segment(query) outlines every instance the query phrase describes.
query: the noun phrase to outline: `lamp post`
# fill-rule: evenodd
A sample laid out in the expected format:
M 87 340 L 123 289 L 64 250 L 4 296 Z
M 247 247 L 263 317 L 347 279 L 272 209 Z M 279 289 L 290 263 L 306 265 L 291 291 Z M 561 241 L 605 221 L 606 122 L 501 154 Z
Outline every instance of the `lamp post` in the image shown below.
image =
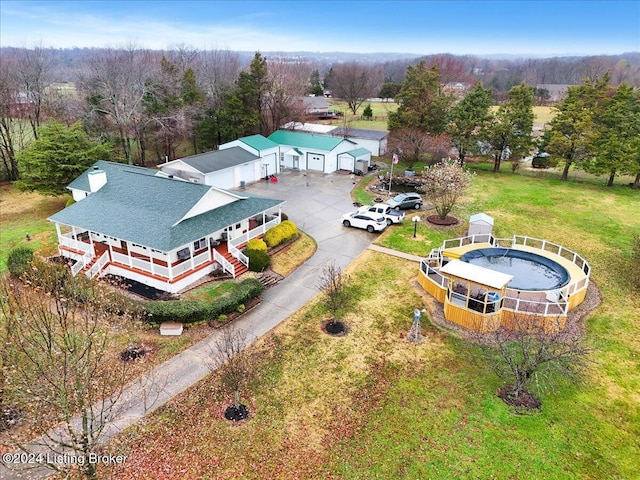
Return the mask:
M 420 219 L 420 217 L 416 215 L 416 216 L 413 217 L 412 220 L 414 224 L 414 229 L 413 238 L 416 238 L 417 228 L 417 224 L 419 223 Z

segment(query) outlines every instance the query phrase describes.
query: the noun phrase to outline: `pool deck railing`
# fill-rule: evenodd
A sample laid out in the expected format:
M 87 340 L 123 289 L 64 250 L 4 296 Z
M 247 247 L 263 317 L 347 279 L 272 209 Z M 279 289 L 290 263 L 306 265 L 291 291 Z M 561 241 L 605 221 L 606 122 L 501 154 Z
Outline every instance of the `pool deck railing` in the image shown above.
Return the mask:
M 590 277 L 590 266 L 584 258 L 575 252 L 555 243 L 540 239 L 515 234 L 512 238 L 498 238 L 488 234 L 481 234 L 445 240 L 442 246 L 431 251 L 429 256 L 421 261 L 418 281 L 423 288 L 441 303 L 446 303 L 449 279 L 438 270 L 449 261 L 459 259 L 464 253 L 481 248 L 510 248 L 530 252 L 550 258 L 567 269 L 570 279 L 568 284 L 558 289 L 537 292 L 524 290 L 508 289 L 502 303 L 502 325 L 508 328 L 513 327 L 514 318 L 519 313 L 540 316 L 553 321 L 553 325 L 563 325 L 568 312 L 584 300 Z M 468 311 L 471 316 L 477 316 L 477 312 Z M 492 325 L 496 324 L 493 317 Z M 564 320 L 558 322 L 559 317 Z

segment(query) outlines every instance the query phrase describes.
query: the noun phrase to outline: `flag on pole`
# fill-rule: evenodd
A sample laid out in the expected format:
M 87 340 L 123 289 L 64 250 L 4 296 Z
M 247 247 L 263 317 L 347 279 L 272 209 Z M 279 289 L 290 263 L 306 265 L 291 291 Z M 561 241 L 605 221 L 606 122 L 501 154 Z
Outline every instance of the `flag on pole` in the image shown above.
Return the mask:
M 396 153 L 394 153 L 392 159 L 393 157 L 393 162 L 394 164 L 398 164 L 399 161 L 398 156 Z

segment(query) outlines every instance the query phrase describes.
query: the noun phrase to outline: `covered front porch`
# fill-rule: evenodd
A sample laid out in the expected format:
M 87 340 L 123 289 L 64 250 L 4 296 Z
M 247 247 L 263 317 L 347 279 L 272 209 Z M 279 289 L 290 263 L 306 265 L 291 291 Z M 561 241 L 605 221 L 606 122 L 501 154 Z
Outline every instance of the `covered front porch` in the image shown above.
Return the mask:
M 102 233 L 56 223 L 60 255 L 76 261 L 71 268 L 74 276 L 81 272 L 92 278 L 112 274 L 133 280 L 163 291 L 177 293 L 212 272 L 221 269 L 235 278 L 249 268 L 249 260 L 242 252 L 242 248 L 250 239 L 262 236 L 270 228 L 280 223 L 281 213 L 279 209 L 277 214 L 268 214 L 264 212 L 167 252 L 163 252 L 152 248 L 109 236 Z

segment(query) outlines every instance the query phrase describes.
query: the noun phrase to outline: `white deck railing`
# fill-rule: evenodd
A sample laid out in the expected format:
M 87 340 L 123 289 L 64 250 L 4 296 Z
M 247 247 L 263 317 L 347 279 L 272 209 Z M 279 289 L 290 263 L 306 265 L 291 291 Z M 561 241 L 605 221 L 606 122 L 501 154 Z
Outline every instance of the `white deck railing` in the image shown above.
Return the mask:
M 108 251 L 105 251 L 102 255 L 91 267 L 86 273 L 87 277 L 92 279 L 99 274 L 107 263 L 109 263 L 110 257 Z
M 234 279 L 235 277 L 235 266 L 232 264 L 222 255 L 216 250 L 214 248 L 213 252 L 213 256 L 214 260 L 220 264 L 224 270 L 229 272 L 232 276 Z
M 271 220 L 260 225 L 253 229 L 249 230 L 245 233 L 238 235 L 238 236 L 228 240 L 228 251 L 232 256 L 248 267 L 249 265 L 249 258 L 241 252 L 238 246 L 245 244 L 250 240 L 264 234 L 268 230 L 272 227 L 280 223 L 280 217 L 276 216 Z

